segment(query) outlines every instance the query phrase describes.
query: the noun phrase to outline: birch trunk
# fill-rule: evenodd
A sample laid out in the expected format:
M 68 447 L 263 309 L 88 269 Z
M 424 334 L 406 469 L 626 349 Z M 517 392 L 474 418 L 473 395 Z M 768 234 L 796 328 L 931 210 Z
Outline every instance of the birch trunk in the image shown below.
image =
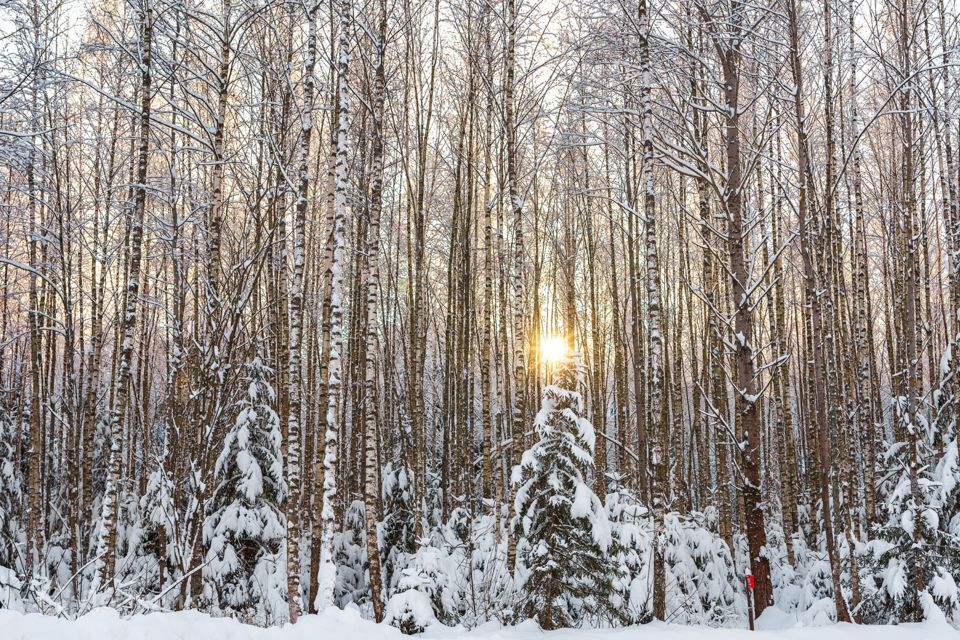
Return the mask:
M 336 527 L 334 505 L 337 493 L 337 463 L 342 364 L 341 353 L 343 346 L 343 298 L 344 294 L 343 273 L 347 210 L 348 131 L 351 105 L 348 73 L 350 39 L 352 35 L 352 0 L 336 0 L 340 27 L 336 65 L 339 101 L 338 110 L 337 149 L 334 198 L 333 247 L 331 266 L 331 330 L 327 385 L 326 431 L 324 441 L 324 471 L 320 568 L 318 578 L 317 609 L 321 611 L 332 603 L 336 574 L 336 567 L 333 556 L 333 538 Z
M 96 593 L 115 576 L 118 486 L 120 481 L 123 421 L 128 409 L 135 333 L 138 319 L 144 218 L 146 206 L 147 176 L 149 152 L 152 85 L 151 64 L 153 29 L 153 10 L 148 0 L 140 9 L 139 20 L 141 32 L 139 53 L 140 85 L 139 126 L 136 177 L 133 188 L 134 200 L 130 216 L 129 264 L 124 308 L 121 320 L 121 336 L 119 362 L 110 419 L 110 443 L 108 477 L 101 509 L 101 527 L 97 543 L 96 558 L 91 593 Z

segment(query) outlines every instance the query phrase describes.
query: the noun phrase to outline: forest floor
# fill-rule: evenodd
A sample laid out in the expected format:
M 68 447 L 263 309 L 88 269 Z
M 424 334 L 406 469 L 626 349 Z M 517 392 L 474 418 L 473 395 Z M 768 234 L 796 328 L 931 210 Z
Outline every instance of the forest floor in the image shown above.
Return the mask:
M 306 615 L 294 626 L 264 629 L 192 611 L 139 615 L 122 620 L 114 610 L 98 609 L 74 621 L 39 615 L 0 610 L 0 637 L 4 640 L 352 640 L 400 640 L 405 637 L 397 629 L 363 620 L 356 611 L 333 610 L 320 615 Z M 784 615 L 765 617 L 760 623 L 761 630 L 752 633 L 745 629 L 720 629 L 659 623 L 611 630 L 565 630 L 546 633 L 530 622 L 509 628 L 488 624 L 469 631 L 456 628 L 432 627 L 421 637 L 434 640 L 644 640 L 947 640 L 960 637 L 960 632 L 945 623 L 931 622 L 893 626 L 861 626 L 838 624 L 819 627 L 799 627 Z

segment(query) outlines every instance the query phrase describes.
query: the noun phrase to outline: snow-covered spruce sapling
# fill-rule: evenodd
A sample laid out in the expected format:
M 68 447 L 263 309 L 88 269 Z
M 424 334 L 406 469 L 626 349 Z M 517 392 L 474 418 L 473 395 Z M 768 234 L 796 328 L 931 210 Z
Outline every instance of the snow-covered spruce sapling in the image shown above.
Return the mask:
M 616 595 L 613 601 L 631 623 L 649 622 L 652 617 L 651 567 L 652 531 L 650 513 L 646 506 L 642 505 L 631 490 L 625 486 L 623 477 L 615 474 L 610 479 L 609 490 L 605 498 L 605 506 L 611 529 L 611 544 L 608 549 L 608 553 L 617 569 L 614 584 Z
M 7 407 L 0 405 L 0 566 L 15 571 L 19 570 L 21 564 L 18 552 L 23 536 L 17 516 L 23 499 L 20 478 L 17 467 L 15 455 L 17 449 L 16 440 L 19 436 L 14 415 Z
M 261 622 L 276 621 L 276 611 L 285 609 L 285 595 L 281 584 L 269 577 L 284 566 L 281 559 L 285 525 L 280 506 L 286 494 L 281 457 L 281 437 L 279 417 L 273 407 L 275 393 L 268 380 L 271 371 L 255 358 L 246 368 L 247 394 L 238 404 L 238 415 L 226 438 L 215 468 L 215 489 L 210 500 L 203 533 L 208 548 L 204 573 L 204 596 L 214 611 Z
M 524 540 L 518 546 L 519 615 L 525 618 L 535 618 L 544 630 L 576 626 L 588 620 L 593 624 L 610 620 L 622 621 L 624 614 L 613 603 L 617 568 L 608 552 L 611 542 L 611 531 L 604 506 L 588 483 L 594 464 L 595 433 L 591 423 L 583 415 L 583 401 L 580 393 L 583 371 L 578 356 L 568 355 L 556 363 L 555 382 L 543 390 L 541 409 L 535 419 L 536 443 L 523 453 L 519 467 L 514 470 L 513 482 L 515 490 L 513 529 L 515 535 Z
M 369 586 L 366 572 L 367 554 L 364 526 L 364 503 L 360 500 L 353 500 L 344 512 L 344 529 L 334 536 L 334 559 L 338 568 L 334 593 L 334 602 L 341 610 L 352 604 L 364 609 L 368 609 L 369 599 Z
M 954 618 L 957 612 L 957 596 L 954 577 L 960 567 L 960 547 L 957 543 L 960 519 L 956 514 L 958 479 L 955 430 L 947 429 L 952 438 L 939 457 L 935 452 L 933 432 L 920 412 L 910 414 L 902 396 L 893 399 L 894 413 L 901 426 L 902 433 L 916 433 L 914 440 L 889 443 L 883 458 L 887 470 L 885 482 L 881 484 L 880 523 L 875 527 L 873 539 L 867 542 L 863 568 L 863 618 L 865 622 L 882 623 L 917 620 L 927 617 L 927 609 L 934 603 Z M 916 478 L 911 478 L 911 454 L 919 460 L 934 460 L 933 464 L 917 464 Z

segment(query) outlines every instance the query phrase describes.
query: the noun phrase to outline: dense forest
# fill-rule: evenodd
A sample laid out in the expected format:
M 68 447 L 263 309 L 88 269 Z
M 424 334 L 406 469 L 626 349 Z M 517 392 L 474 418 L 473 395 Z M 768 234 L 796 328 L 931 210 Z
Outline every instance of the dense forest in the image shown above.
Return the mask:
M 940 616 L 960 623 L 960 467 L 955 406 L 960 366 L 960 7 L 948 0 L 0 0 L 0 606 L 73 618 L 103 605 L 128 613 L 190 608 L 273 626 L 328 607 L 350 607 L 412 633 L 436 622 L 467 627 L 535 618 L 542 628 L 617 626 L 654 620 L 739 627 L 773 605 L 810 625 L 834 620 L 883 625 Z

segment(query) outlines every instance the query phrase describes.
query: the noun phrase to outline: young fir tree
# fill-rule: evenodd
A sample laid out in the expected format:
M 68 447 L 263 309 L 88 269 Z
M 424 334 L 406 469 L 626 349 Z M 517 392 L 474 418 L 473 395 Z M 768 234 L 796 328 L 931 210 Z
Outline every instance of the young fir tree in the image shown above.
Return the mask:
M 385 621 L 407 634 L 419 633 L 436 622 L 453 625 L 457 622 L 458 598 L 456 560 L 449 552 L 449 548 L 435 540 L 435 535 L 421 539 L 416 552 L 405 559 L 405 565 L 400 574 L 395 574 L 394 594 L 386 604 Z
M 566 356 L 557 365 L 556 382 L 544 388 L 541 407 L 534 424 L 539 440 L 523 454 L 519 467 L 514 470 L 515 495 L 513 528 L 518 538 L 524 538 L 518 546 L 520 594 L 519 613 L 522 618 L 535 618 L 544 630 L 575 626 L 586 620 L 622 620 L 623 615 L 613 603 L 617 570 L 608 552 L 611 541 L 611 531 L 604 505 L 588 484 L 594 465 L 595 432 L 589 421 L 583 417 L 583 401 L 578 389 L 582 381 L 582 369 L 577 356 Z
M 684 535 L 689 555 L 695 565 L 696 589 L 699 596 L 701 613 L 700 622 L 715 626 L 739 625 L 746 616 L 746 602 L 738 588 L 741 582 L 736 570 L 731 552 L 718 532 L 717 521 L 718 515 L 715 508 L 709 507 L 703 512 L 693 512 L 687 520 Z
M 282 565 L 282 545 L 285 534 L 285 524 L 280 506 L 286 494 L 280 450 L 281 438 L 279 417 L 271 406 L 275 399 L 274 390 L 267 381 L 271 371 L 257 359 L 247 365 L 247 395 L 239 403 L 239 410 L 235 423 L 227 435 L 215 468 L 216 487 L 209 504 L 209 514 L 204 525 L 204 539 L 208 547 L 205 575 L 205 597 L 214 610 L 261 622 L 275 620 L 286 607 L 283 581 L 275 579 L 278 567 Z
M 362 500 L 353 500 L 346 509 L 344 515 L 344 529 L 334 536 L 334 554 L 337 572 L 334 594 L 334 602 L 338 608 L 343 609 L 352 604 L 364 609 L 368 608 L 370 595 L 367 573 L 367 551 L 364 524 L 364 505 Z
M 383 534 L 382 547 L 384 551 L 383 576 L 388 598 L 394 594 L 395 576 L 402 572 L 404 560 L 415 552 L 415 520 L 413 510 L 413 497 L 410 484 L 411 474 L 403 464 L 388 463 L 383 472 L 382 497 L 384 508 Z
M 17 517 L 21 510 L 22 494 L 19 474 L 16 461 L 16 440 L 19 436 L 13 413 L 5 407 L 0 406 L 0 567 L 12 570 L 20 570 L 20 561 L 18 549 L 24 540 Z
M 143 573 L 145 592 L 163 594 L 167 600 L 171 601 L 178 595 L 175 589 L 166 589 L 169 580 L 175 579 L 173 574 L 177 559 L 176 554 L 176 526 L 177 517 L 173 496 L 175 489 L 175 484 L 164 468 L 162 456 L 157 458 L 155 468 L 147 478 L 146 490 L 139 502 L 139 510 L 143 517 L 139 552 L 146 569 Z
M 960 519 L 950 513 L 956 508 L 957 469 L 955 432 L 949 420 L 938 420 L 940 430 L 945 430 L 950 442 L 939 459 L 933 448 L 933 433 L 920 412 L 909 417 L 903 398 L 894 398 L 895 417 L 904 425 L 904 432 L 916 431 L 916 458 L 925 461 L 933 461 L 933 465 L 923 464 L 912 482 L 909 455 L 912 442 L 895 442 L 888 447 L 884 457 L 890 470 L 882 487 L 881 519 L 875 531 L 875 537 L 867 545 L 863 570 L 863 618 L 865 622 L 889 623 L 922 619 L 930 614 L 929 608 L 935 601 L 952 616 L 956 607 L 957 597 L 954 578 L 960 568 L 960 553 L 956 542 Z
M 611 526 L 612 538 L 608 553 L 618 569 L 614 585 L 620 597 L 613 600 L 631 623 L 646 623 L 652 619 L 652 584 L 651 567 L 652 532 L 650 512 L 623 483 L 624 477 L 615 474 L 610 477 L 610 488 L 605 498 L 607 516 Z
M 392 574 L 393 584 L 389 585 L 391 596 L 387 603 L 385 621 L 408 634 L 419 633 L 436 622 L 452 626 L 467 621 L 470 561 L 468 549 L 471 543 L 471 523 L 469 511 L 459 507 L 452 511 L 447 521 L 432 527 L 428 534 L 417 541 L 416 551 L 403 556 L 395 567 L 403 567 Z
M 938 564 L 928 579 L 934 601 L 952 622 L 960 621 L 960 592 L 956 582 L 960 575 L 960 502 L 960 456 L 955 426 L 951 431 L 949 440 L 942 455 L 935 468 L 930 502 L 938 517 L 933 550 Z
M 933 481 L 930 491 L 930 505 L 937 514 L 935 545 L 934 550 L 939 560 L 934 574 L 928 577 L 935 602 L 953 622 L 960 621 L 960 592 L 956 583 L 960 576 L 960 503 L 960 442 L 958 436 L 956 401 L 954 388 L 958 363 L 953 356 L 955 345 L 960 345 L 960 335 L 948 347 L 941 363 L 942 389 L 951 390 L 936 397 L 938 409 L 936 426 L 934 432 L 934 449 L 938 454 L 933 473 Z
M 933 393 L 937 409 L 936 418 L 931 429 L 919 412 L 910 420 L 902 398 L 894 398 L 895 415 L 907 429 L 916 429 L 916 457 L 924 463 L 917 472 L 914 487 L 910 476 L 909 442 L 896 442 L 888 446 L 884 459 L 888 468 L 887 481 L 882 485 L 883 497 L 879 510 L 882 518 L 874 533 L 875 537 L 867 543 L 863 572 L 863 617 L 866 622 L 889 623 L 939 615 L 931 611 L 931 604 L 939 607 L 948 618 L 960 620 L 960 596 L 955 580 L 960 573 L 960 468 L 958 458 L 955 401 L 952 390 L 954 370 L 951 346 L 941 361 L 941 387 Z

